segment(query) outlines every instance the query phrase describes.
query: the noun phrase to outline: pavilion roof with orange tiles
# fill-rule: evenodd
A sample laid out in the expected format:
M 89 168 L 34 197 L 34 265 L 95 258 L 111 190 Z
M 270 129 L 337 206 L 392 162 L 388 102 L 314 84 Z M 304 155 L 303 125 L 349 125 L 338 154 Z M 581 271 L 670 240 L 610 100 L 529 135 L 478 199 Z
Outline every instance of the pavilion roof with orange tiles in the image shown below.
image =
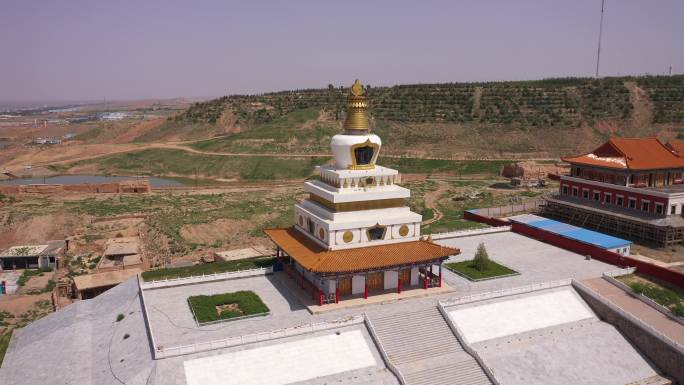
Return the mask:
M 681 157 L 684 157 L 684 139 L 680 140 L 672 140 L 668 142 L 667 146 L 671 149 L 672 149 L 675 154 Z
M 396 266 L 427 263 L 459 254 L 459 249 L 439 245 L 426 240 L 411 241 L 373 246 L 336 250 L 328 250 L 313 241 L 293 227 L 288 228 L 270 229 L 264 230 L 271 240 L 306 269 L 316 273 L 345 273 L 381 269 Z
M 615 169 L 636 170 L 654 170 L 680 168 L 684 167 L 684 152 L 679 151 L 675 148 L 670 148 L 656 138 L 612 138 L 592 152 L 573 157 L 566 157 L 561 160 L 570 163 Z M 684 147 L 684 144 L 674 144 L 678 146 Z

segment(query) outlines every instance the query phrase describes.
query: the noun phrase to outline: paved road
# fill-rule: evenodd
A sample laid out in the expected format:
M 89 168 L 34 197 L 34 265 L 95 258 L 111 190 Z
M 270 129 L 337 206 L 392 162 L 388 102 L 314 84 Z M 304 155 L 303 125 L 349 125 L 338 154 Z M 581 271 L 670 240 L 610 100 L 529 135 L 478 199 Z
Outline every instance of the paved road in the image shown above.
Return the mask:
M 621 289 L 602 278 L 594 278 L 583 281 L 588 287 L 605 297 L 624 310 L 643 321 L 681 345 L 684 346 L 684 326 L 672 320 L 643 302 L 633 297 Z

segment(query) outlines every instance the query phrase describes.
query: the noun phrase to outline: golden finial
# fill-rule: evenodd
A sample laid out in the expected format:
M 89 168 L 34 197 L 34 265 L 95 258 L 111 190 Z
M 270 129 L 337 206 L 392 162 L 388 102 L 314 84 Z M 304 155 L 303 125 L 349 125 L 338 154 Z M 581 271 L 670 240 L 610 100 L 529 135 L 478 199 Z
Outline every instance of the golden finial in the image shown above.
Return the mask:
M 365 133 L 370 129 L 367 111 L 368 104 L 366 98 L 364 88 L 360 81 L 357 78 L 352 86 L 347 105 L 347 116 L 344 125 L 345 130 L 353 132 L 360 132 Z
M 362 85 L 359 80 L 360 79 L 356 79 L 354 83 L 351 88 L 351 91 L 352 95 L 357 96 L 362 96 L 364 93 L 364 89 Z

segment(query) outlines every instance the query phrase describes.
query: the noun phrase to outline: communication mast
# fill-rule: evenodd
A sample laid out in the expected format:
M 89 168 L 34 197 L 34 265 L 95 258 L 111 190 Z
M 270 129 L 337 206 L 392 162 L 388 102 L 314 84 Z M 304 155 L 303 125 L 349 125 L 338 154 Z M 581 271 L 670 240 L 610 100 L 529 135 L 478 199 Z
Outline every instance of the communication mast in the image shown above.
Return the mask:
M 598 42 L 597 58 L 596 65 L 596 70 L 595 77 L 598 78 L 599 76 L 599 71 L 600 57 L 601 49 L 602 27 L 603 22 L 604 10 L 605 0 L 602 0 L 600 23 Z

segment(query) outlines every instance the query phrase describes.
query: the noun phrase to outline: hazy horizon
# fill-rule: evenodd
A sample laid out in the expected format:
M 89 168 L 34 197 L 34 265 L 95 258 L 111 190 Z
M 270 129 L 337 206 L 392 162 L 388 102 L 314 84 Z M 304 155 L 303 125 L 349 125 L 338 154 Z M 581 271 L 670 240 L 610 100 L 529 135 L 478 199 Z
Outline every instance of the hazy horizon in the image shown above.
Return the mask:
M 0 52 L 4 55 L 0 72 L 0 102 L 85 102 L 183 98 L 208 98 L 222 95 L 350 85 L 356 77 L 373 86 L 420 83 L 531 80 L 555 77 L 589 77 L 594 76 L 601 1 L 581 0 L 572 3 L 523 0 L 516 2 L 425 1 L 421 3 L 398 1 L 327 3 L 309 1 L 293 2 L 234 3 L 211 1 L 192 3 L 176 1 L 99 3 L 77 0 L 66 3 L 9 0 L 0 14 Z M 654 4 L 635 0 L 607 1 L 604 19 L 600 76 L 652 75 L 667 74 L 670 64 L 674 73 L 684 73 L 684 24 L 677 19 L 684 13 L 684 2 L 665 0 Z

